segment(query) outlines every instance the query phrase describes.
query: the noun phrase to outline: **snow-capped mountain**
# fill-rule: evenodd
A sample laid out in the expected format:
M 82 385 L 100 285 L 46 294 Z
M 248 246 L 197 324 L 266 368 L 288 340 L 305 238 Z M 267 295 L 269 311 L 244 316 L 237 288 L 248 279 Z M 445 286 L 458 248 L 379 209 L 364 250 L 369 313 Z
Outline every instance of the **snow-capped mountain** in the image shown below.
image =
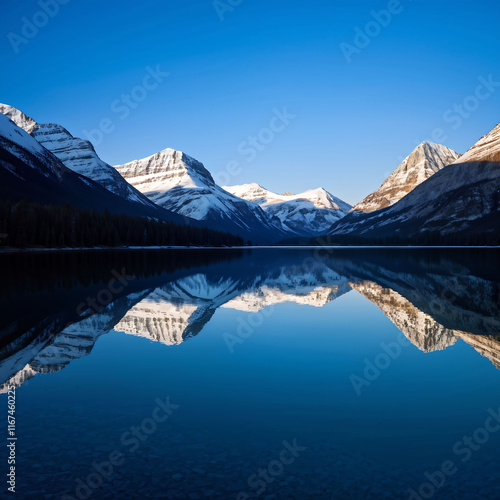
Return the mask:
M 352 211 L 365 212 L 370 212 L 393 205 L 427 179 L 440 170 L 458 159 L 460 155 L 452 150 L 442 145 L 426 142 L 422 142 L 396 169 L 384 182 L 379 188 L 353 207 Z
M 212 221 L 222 230 L 229 231 L 255 241 L 276 241 L 284 237 L 283 233 L 273 225 L 261 208 L 229 193 L 215 183 L 210 173 L 202 163 L 182 152 L 168 148 L 151 156 L 122 165 L 115 166 L 116 170 L 130 183 L 156 204 L 180 215 L 202 221 Z
M 224 186 L 225 190 L 240 198 L 257 204 L 268 214 L 280 223 L 283 230 L 294 235 L 311 236 L 323 233 L 335 222 L 344 217 L 352 207 L 321 188 L 306 191 L 299 194 L 285 193 L 280 195 L 272 192 L 255 183 L 242 185 Z
M 18 200 L 26 198 L 30 201 L 48 204 L 63 205 L 67 202 L 76 207 L 101 211 L 105 209 L 113 213 L 121 213 L 133 216 L 149 217 L 184 224 L 188 222 L 185 218 L 154 205 L 148 199 L 145 204 L 117 195 L 93 180 L 68 168 L 61 160 L 23 129 L 18 126 L 5 114 L 0 113 L 0 195 L 7 200 Z M 15 115 L 33 134 L 37 127 L 29 118 L 17 111 Z
M 100 159 L 90 142 L 73 136 L 59 124 L 40 124 L 16 108 L 0 103 L 0 112 L 8 117 L 17 125 L 26 131 L 48 150 L 52 152 L 66 167 L 94 181 L 110 191 L 132 202 L 136 202 L 151 208 L 155 205 L 132 186 L 112 167 Z
M 434 234 L 458 237 L 485 237 L 498 231 L 500 224 L 500 123 L 489 133 L 483 137 L 458 160 L 437 172 L 392 206 L 370 213 L 364 214 L 353 212 L 332 226 L 331 234 L 337 236 L 353 235 L 363 238 L 389 238 L 397 235 L 404 239 Z

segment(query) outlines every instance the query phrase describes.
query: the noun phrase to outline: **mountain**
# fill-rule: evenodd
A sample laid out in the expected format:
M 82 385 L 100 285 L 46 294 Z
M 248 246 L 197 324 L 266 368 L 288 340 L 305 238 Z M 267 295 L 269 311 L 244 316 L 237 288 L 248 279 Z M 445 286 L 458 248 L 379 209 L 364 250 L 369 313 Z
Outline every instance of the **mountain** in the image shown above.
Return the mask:
M 105 208 L 110 212 L 152 218 L 184 225 L 195 222 L 151 204 L 135 202 L 113 193 L 96 182 L 70 169 L 58 158 L 24 130 L 18 126 L 4 114 L 0 112 L 0 195 L 2 199 L 15 201 L 26 198 L 30 201 L 45 204 L 62 205 L 69 203 L 77 208 L 92 209 L 102 212 Z M 29 129 L 29 124 L 25 122 L 25 126 Z
M 150 208 L 156 208 L 152 202 L 133 187 L 112 167 L 100 159 L 90 142 L 72 136 L 68 131 L 58 124 L 40 124 L 14 107 L 4 104 L 0 104 L 0 112 L 7 116 L 17 125 L 22 128 L 53 154 L 68 168 L 94 181 L 115 194 L 133 202 L 138 203 Z
M 359 203 L 354 206 L 352 210 L 359 212 L 370 212 L 393 205 L 427 179 L 446 166 L 456 161 L 461 156 L 445 146 L 427 142 L 423 142 L 413 150 L 413 151 L 382 184 L 379 189 L 369 195 Z
M 118 172 L 142 193 L 159 206 L 183 216 L 216 224 L 218 228 L 258 242 L 273 242 L 283 238 L 285 234 L 270 221 L 262 209 L 254 204 L 241 199 L 224 190 L 215 183 L 210 173 L 202 163 L 180 151 L 168 148 L 151 156 L 122 165 L 114 166 Z
M 241 185 L 227 186 L 223 188 L 238 197 L 258 205 L 275 220 L 279 222 L 282 229 L 294 236 L 312 236 L 324 233 L 332 224 L 345 216 L 352 207 L 321 188 L 306 191 L 299 194 L 285 193 L 281 195 L 272 192 L 255 183 Z
M 484 136 L 458 160 L 437 172 L 419 185 L 394 205 L 369 213 L 353 212 L 332 226 L 330 233 L 333 237 L 347 242 L 354 237 L 355 241 L 391 241 L 396 235 L 400 241 L 417 242 L 441 242 L 445 238 L 454 243 L 494 242 L 499 240 L 500 227 L 500 123 L 491 132 Z

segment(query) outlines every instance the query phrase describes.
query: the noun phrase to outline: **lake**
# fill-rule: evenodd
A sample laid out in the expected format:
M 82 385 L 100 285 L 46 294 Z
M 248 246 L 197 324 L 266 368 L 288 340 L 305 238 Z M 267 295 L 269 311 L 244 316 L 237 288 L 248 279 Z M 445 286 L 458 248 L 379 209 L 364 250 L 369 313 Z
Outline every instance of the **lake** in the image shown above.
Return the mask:
M 2 474 L 9 473 L 8 457 L 15 457 L 15 497 L 22 499 L 162 499 L 302 499 L 430 498 L 483 499 L 500 498 L 500 252 L 495 249 L 256 249 L 104 251 L 1 255 L 0 326 L 0 408 L 6 436 L 8 407 L 15 395 L 15 440 L 8 440 L 1 457 Z M 1 485 L 6 496 L 9 484 Z

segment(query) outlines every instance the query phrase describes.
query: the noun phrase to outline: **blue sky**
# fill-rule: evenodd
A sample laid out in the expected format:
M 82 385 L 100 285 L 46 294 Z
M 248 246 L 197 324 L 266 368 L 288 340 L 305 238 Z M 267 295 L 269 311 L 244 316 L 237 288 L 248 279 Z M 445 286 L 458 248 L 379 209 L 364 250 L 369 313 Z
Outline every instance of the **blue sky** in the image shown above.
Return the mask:
M 321 186 L 352 204 L 377 188 L 401 160 L 422 140 L 441 142 L 461 153 L 500 121 L 500 39 L 498 32 L 500 4 L 496 1 L 375 0 L 371 1 L 239 0 L 145 1 L 135 2 L 63 0 L 45 0 L 50 16 L 43 11 L 44 0 L 4 4 L 0 21 L 0 60 L 3 76 L 0 82 L 0 102 L 14 105 L 41 123 L 56 122 L 66 127 L 74 136 L 93 136 L 97 153 L 112 165 L 147 156 L 167 147 L 180 149 L 203 162 L 221 184 L 239 184 L 255 181 L 276 192 L 297 192 Z M 290 116 L 284 120 L 273 119 L 277 112 Z M 479 85 L 483 85 L 479 99 L 474 96 Z

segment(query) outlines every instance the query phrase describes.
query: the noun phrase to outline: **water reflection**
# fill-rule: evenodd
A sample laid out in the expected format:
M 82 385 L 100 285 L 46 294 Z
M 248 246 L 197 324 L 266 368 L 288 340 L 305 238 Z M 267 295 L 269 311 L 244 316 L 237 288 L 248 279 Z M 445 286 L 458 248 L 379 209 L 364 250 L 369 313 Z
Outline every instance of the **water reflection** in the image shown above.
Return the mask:
M 278 304 L 290 302 L 302 306 L 323 307 L 346 293 L 358 293 L 377 306 L 398 329 L 420 350 L 427 352 L 445 349 L 461 339 L 500 368 L 500 294 L 497 252 L 490 250 L 478 257 L 478 251 L 465 251 L 368 250 L 319 252 L 294 250 L 284 251 L 262 249 L 251 252 L 222 251 L 203 254 L 199 251 L 160 253 L 110 253 L 105 256 L 67 256 L 51 262 L 48 256 L 29 257 L 29 265 L 24 265 L 21 257 L 3 258 L 6 282 L 3 289 L 0 362 L 1 391 L 5 392 L 7 385 L 20 386 L 35 375 L 59 371 L 74 360 L 90 354 L 99 337 L 113 330 L 149 339 L 169 346 L 179 344 L 200 334 L 219 308 L 255 313 Z M 117 270 L 130 277 L 121 286 L 109 286 Z

